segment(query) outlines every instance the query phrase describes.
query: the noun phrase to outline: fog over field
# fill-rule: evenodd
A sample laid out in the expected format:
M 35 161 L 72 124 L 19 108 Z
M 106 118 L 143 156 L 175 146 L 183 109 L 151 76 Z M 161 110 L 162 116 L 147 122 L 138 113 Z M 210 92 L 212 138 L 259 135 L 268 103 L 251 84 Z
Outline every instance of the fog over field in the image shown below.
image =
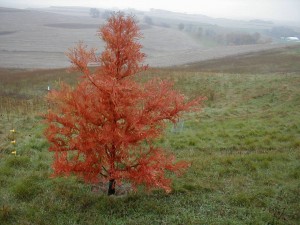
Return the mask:
M 48 1 L 13 1 L 3 0 L 0 4 L 0 67 L 15 68 L 49 68 L 66 67 L 70 64 L 64 53 L 70 48 L 75 46 L 77 42 L 82 41 L 90 47 L 97 47 L 99 55 L 104 48 L 104 44 L 96 35 L 98 28 L 103 25 L 112 11 L 122 10 L 129 14 L 133 14 L 138 22 L 144 37 L 141 41 L 143 49 L 147 56 L 146 61 L 150 66 L 159 67 L 178 65 L 210 59 L 280 47 L 296 43 L 286 40 L 287 37 L 300 37 L 300 23 L 299 14 L 295 10 L 299 5 L 299 1 L 273 1 L 263 0 L 258 4 L 251 1 L 217 1 L 192 1 L 186 1 L 184 5 L 179 1 L 151 1 L 151 5 L 148 1 L 96 1 Z M 92 14 L 92 9 L 97 14 Z
M 248 0 L 196 0 L 184 0 L 186 1 L 178 0 L 150 0 L 152 1 L 144 0 L 135 1 L 133 0 L 96 0 L 37 0 L 2 0 L 0 4 L 5 7 L 21 8 L 36 7 L 63 6 L 80 6 L 87 7 L 110 8 L 118 8 L 120 9 L 133 8 L 144 11 L 152 8 L 180 12 L 203 14 L 212 17 L 220 18 L 243 19 L 267 19 L 293 21 L 300 21 L 299 8 L 300 10 L 300 1 L 296 0 L 262 0 L 258 1 Z

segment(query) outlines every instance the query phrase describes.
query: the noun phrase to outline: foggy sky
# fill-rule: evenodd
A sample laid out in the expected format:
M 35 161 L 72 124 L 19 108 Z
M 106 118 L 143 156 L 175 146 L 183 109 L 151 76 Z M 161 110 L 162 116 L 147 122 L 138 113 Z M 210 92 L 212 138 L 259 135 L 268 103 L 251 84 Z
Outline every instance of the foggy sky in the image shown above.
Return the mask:
M 192 13 L 198 13 L 213 17 L 217 17 L 239 19 L 254 19 L 252 18 L 279 20 L 299 22 L 300 25 L 300 0 L 0 0 L 0 6 L 5 7 L 23 8 L 32 7 L 64 6 L 83 6 L 88 7 L 109 8 L 116 7 L 120 9 L 131 8 L 142 10 L 148 10 L 151 8 L 162 9 L 179 12 Z

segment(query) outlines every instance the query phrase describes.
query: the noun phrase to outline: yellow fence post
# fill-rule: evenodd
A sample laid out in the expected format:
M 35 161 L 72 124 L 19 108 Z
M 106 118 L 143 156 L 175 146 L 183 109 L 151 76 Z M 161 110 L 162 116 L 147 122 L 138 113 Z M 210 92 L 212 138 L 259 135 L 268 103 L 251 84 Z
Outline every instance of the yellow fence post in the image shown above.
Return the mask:
M 13 141 L 12 139 L 11 144 L 16 145 L 15 134 L 16 130 L 15 132 L 15 129 L 13 129 L 9 131 L 13 134 L 13 139 L 12 137 Z M 16 156 L 16 150 L 15 149 L 10 153 Z

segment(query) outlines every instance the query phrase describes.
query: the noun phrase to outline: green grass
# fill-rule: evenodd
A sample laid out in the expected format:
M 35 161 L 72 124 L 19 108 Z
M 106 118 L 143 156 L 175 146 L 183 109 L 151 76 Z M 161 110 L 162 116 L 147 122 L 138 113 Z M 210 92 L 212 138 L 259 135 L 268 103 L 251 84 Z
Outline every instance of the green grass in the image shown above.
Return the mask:
M 52 156 L 47 150 L 48 144 L 43 136 L 44 127 L 40 114 L 48 109 L 42 97 L 46 92 L 47 85 L 55 86 L 59 80 L 64 80 L 72 84 L 76 83 L 75 77 L 61 70 L 33 71 L 0 70 L 1 83 L 0 108 L 0 224 L 256 224 L 300 224 L 300 110 L 300 80 L 297 57 L 289 63 L 294 65 L 284 72 L 266 71 L 267 64 L 259 65 L 250 72 L 246 70 L 242 73 L 235 71 L 235 67 L 225 72 L 215 71 L 217 66 L 221 68 L 227 66 L 223 59 L 216 61 L 210 71 L 202 68 L 190 70 L 178 68 L 160 69 L 152 69 L 144 75 L 142 80 L 157 76 L 175 81 L 175 88 L 183 92 L 190 98 L 204 95 L 208 97 L 202 112 L 186 114 L 175 128 L 170 124 L 164 136 L 158 140 L 157 144 L 173 151 L 180 159 L 189 160 L 193 164 L 186 174 L 174 180 L 172 193 L 166 194 L 159 190 L 152 193 L 137 192 L 121 197 L 109 197 L 99 192 L 92 191 L 92 187 L 73 177 L 51 178 L 51 168 Z M 280 57 L 283 61 L 290 60 L 290 54 L 300 54 L 299 49 L 288 49 L 279 53 L 269 54 L 272 58 Z M 248 60 L 256 60 L 260 57 L 266 59 L 266 52 Z M 17 149 L 17 156 L 10 154 L 13 149 Z M 15 146 L 9 143 L 13 139 L 17 140 Z M 15 134 L 9 133 L 12 128 L 17 129 Z

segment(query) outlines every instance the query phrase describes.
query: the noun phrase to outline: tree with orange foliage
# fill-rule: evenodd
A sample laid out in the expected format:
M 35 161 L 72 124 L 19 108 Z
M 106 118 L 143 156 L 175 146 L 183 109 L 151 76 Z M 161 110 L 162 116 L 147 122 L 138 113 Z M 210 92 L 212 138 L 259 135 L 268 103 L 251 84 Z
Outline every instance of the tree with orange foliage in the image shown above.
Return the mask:
M 140 52 L 142 47 L 138 42 L 141 34 L 133 17 L 116 12 L 99 31 L 99 35 L 106 43 L 106 47 L 101 55 L 96 55 L 95 49 L 87 50 L 86 46 L 81 43 L 75 48 L 70 50 L 68 56 L 72 63 L 72 70 L 82 72 L 81 80 L 75 88 L 62 83 L 60 90 L 52 91 L 47 97 L 51 107 L 46 115 L 47 128 L 45 134 L 50 144 L 49 150 L 55 153 L 53 165 L 54 175 L 66 175 L 75 174 L 90 183 L 108 182 L 108 195 L 114 194 L 116 182 L 129 181 L 133 188 L 143 184 L 147 189 L 162 188 L 168 193 L 171 189 L 171 180 L 165 172 L 169 171 L 179 175 L 188 167 L 189 163 L 182 161 L 177 162 L 173 154 L 167 153 L 164 149 L 153 146 L 154 140 L 162 135 L 168 121 L 176 122 L 183 111 L 199 109 L 204 98 L 200 98 L 188 102 L 183 95 L 172 89 L 172 83 L 155 79 L 151 80 L 144 84 L 136 82 L 133 78 L 148 67 L 141 64 L 146 55 Z M 89 68 L 90 63 L 99 65 L 95 68 Z

